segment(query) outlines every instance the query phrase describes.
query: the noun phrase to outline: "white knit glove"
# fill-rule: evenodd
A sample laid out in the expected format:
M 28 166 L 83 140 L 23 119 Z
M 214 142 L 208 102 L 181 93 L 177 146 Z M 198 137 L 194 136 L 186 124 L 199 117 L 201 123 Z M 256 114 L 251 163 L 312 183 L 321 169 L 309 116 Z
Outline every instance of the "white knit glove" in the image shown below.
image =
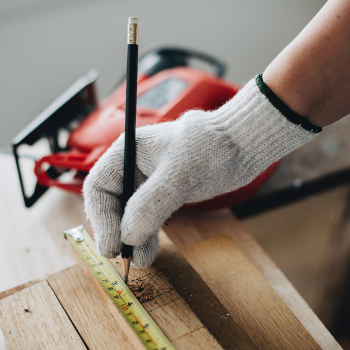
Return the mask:
M 84 186 L 85 209 L 94 229 L 98 253 L 108 258 L 112 258 L 120 254 L 123 243 L 134 246 L 132 263 L 136 266 L 145 268 L 153 262 L 159 249 L 158 230 L 170 215 L 185 203 L 199 202 L 236 189 L 249 183 L 271 164 L 313 138 L 322 129 L 312 125 L 304 118 L 295 114 L 277 98 L 262 81 L 259 75 L 256 82 L 254 78 L 231 100 L 216 111 L 208 112 L 197 110 L 189 111 L 175 121 L 137 128 L 136 137 L 136 162 L 135 185 L 137 190 L 127 203 L 122 221 L 121 208 L 123 173 L 124 139 L 123 134 L 96 163 L 87 177 Z

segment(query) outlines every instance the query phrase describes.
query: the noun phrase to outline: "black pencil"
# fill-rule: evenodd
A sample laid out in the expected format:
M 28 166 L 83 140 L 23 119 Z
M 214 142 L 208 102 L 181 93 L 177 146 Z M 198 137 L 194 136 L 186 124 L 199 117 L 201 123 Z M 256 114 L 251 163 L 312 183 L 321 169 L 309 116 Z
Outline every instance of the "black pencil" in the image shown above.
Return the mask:
M 136 157 L 135 132 L 136 126 L 136 113 L 137 91 L 138 50 L 138 18 L 134 17 L 129 17 L 128 22 L 128 37 L 127 41 L 128 45 L 127 60 L 126 89 L 125 127 L 125 138 L 124 161 L 123 195 L 123 201 L 122 214 L 124 214 L 125 205 L 134 192 L 135 165 Z M 122 256 L 124 264 L 125 282 L 127 284 L 129 271 L 132 255 L 133 247 L 128 245 L 123 245 L 122 250 Z

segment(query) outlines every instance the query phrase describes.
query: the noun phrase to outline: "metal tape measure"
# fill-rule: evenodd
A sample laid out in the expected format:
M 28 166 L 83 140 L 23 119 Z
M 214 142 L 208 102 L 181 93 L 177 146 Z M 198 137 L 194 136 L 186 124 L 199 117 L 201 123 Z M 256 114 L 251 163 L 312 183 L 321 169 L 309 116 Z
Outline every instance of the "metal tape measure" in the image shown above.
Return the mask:
M 173 346 L 127 286 L 119 275 L 115 270 L 107 259 L 98 255 L 96 251 L 96 247 L 94 242 L 84 227 L 81 225 L 64 232 L 67 239 L 68 239 L 82 259 L 114 304 L 144 345 L 146 349 L 153 350 L 176 350 Z

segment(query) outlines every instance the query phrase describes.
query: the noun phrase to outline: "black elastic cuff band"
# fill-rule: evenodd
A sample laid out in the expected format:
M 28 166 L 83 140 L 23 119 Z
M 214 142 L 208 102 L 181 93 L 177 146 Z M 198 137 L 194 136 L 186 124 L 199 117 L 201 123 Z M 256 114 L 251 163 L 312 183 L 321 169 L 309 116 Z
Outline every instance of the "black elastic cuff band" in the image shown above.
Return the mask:
M 261 74 L 256 76 L 256 83 L 262 93 L 266 96 L 273 106 L 277 109 L 291 122 L 297 125 L 301 126 L 306 130 L 314 133 L 318 133 L 322 131 L 322 127 L 317 126 L 313 124 L 306 118 L 296 113 L 292 110 L 282 101 L 277 97 L 274 93 L 264 82 Z

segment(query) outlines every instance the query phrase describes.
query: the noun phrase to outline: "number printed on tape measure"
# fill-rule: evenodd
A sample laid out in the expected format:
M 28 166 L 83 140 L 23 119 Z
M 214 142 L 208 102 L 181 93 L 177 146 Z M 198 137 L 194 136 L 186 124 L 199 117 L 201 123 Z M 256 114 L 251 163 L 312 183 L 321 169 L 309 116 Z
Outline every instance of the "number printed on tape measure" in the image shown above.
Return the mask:
M 81 242 L 76 240 L 66 231 L 66 236 L 104 290 L 137 335 L 146 348 L 150 350 L 176 350 L 173 346 L 127 286 L 119 275 L 115 270 L 107 259 L 98 255 L 96 251 L 95 243 L 83 226 L 81 232 L 84 238 Z

